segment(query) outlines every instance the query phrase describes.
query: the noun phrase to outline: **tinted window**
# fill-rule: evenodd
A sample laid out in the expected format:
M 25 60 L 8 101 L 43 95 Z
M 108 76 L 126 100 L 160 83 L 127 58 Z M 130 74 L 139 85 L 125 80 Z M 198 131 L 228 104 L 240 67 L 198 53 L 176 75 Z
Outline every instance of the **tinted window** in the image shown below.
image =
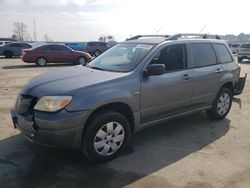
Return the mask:
M 28 48 L 32 47 L 28 44 L 21 44 L 22 47 Z
M 0 45 L 4 44 L 2 43 L 4 42 L 0 42 Z
M 186 67 L 186 49 L 185 45 L 181 44 L 175 44 L 177 45 L 172 45 L 165 48 L 161 50 L 161 52 L 155 56 L 151 63 L 153 63 L 164 64 L 165 66 L 166 71 L 170 71 L 182 69 Z
M 236 48 L 240 46 L 239 44 L 232 44 L 231 46 Z
M 198 43 L 194 43 L 189 45 L 190 47 L 190 53 L 193 63 L 193 67 L 199 67 L 211 65 L 216 64 L 216 57 L 213 49 L 211 44 Z
M 70 49 L 64 46 L 57 46 L 58 51 L 65 52 L 67 52 L 72 51 Z
M 48 45 L 50 46 L 45 46 L 44 49 L 46 51 L 58 51 L 57 46 L 53 45 Z
M 225 45 L 221 44 L 215 44 L 213 45 L 218 59 L 218 62 L 223 63 L 231 62 L 233 61 L 231 56 L 228 50 Z
M 106 43 L 99 43 L 99 46 L 104 47 L 106 47 Z
M 94 42 L 91 42 L 87 43 L 87 46 L 95 46 L 97 44 Z
M 21 47 L 21 44 L 19 43 L 14 43 L 9 45 L 11 46 L 9 47 Z
M 250 48 L 250 44 L 243 44 L 238 48 Z

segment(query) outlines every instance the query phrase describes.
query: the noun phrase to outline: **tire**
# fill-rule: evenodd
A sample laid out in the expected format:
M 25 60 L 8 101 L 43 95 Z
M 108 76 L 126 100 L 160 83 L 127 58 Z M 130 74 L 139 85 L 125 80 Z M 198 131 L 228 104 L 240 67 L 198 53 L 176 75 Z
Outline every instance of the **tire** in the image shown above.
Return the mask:
M 131 135 L 131 131 L 130 126 L 128 121 L 122 114 L 112 111 L 105 111 L 96 114 L 90 121 L 87 125 L 87 128 L 83 135 L 83 140 L 82 149 L 84 153 L 91 161 L 96 162 L 102 162 L 111 160 L 119 155 L 126 147 L 129 141 Z
M 96 57 L 100 55 L 102 53 L 98 50 L 96 50 L 95 52 L 94 50 L 93 56 Z
M 87 63 L 87 59 L 84 57 L 82 56 L 78 58 L 77 64 L 79 64 L 86 65 Z
M 210 118 L 214 120 L 219 120 L 225 118 L 228 113 L 229 113 L 232 103 L 232 99 L 233 95 L 231 90 L 227 88 L 223 87 L 224 88 L 221 88 L 214 101 L 210 110 L 207 110 L 207 113 Z
M 238 57 L 238 62 L 242 62 L 243 58 Z
M 42 57 L 39 57 L 36 62 L 37 65 L 41 67 L 46 66 L 47 65 L 47 61 L 46 58 Z
M 5 51 L 4 54 L 5 58 L 12 58 L 13 57 L 13 53 L 10 51 Z

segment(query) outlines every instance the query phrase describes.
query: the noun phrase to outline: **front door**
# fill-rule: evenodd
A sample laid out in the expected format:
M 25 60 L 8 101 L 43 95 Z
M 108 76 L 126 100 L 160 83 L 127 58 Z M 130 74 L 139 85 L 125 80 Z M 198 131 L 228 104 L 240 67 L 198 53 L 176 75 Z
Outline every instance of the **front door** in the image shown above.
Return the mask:
M 151 62 L 151 64 L 157 63 L 165 65 L 166 73 L 162 75 L 155 76 L 143 77 L 141 83 L 141 123 L 145 123 L 153 120 L 166 117 L 168 115 L 173 114 L 184 111 L 190 107 L 192 99 L 193 73 L 191 69 L 187 69 L 187 59 L 186 46 L 183 44 L 176 44 L 174 45 L 170 45 L 162 49 L 154 58 Z

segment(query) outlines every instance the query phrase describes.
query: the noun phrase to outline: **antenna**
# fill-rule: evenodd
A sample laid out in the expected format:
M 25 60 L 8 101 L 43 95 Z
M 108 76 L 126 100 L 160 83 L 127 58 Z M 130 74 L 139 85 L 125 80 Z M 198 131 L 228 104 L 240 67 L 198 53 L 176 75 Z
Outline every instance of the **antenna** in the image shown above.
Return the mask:
M 34 41 L 37 41 L 36 30 L 36 22 L 34 17 L 34 23 L 33 21 L 34 27 L 34 32 L 33 33 Z
M 204 25 L 202 29 L 201 29 L 199 33 L 201 33 L 207 26 L 208 25 Z
M 162 28 L 161 27 L 157 29 L 155 27 L 154 30 L 156 32 L 157 36 Z

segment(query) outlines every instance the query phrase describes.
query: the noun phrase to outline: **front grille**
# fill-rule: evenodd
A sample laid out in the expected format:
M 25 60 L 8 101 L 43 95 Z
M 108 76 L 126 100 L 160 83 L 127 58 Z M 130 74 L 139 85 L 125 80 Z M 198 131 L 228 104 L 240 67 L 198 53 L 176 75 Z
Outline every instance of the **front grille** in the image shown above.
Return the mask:
M 33 114 L 33 110 L 35 105 L 37 101 L 37 98 L 30 95 L 28 95 L 20 94 L 18 97 L 16 104 L 16 112 L 19 113 L 28 113 Z

